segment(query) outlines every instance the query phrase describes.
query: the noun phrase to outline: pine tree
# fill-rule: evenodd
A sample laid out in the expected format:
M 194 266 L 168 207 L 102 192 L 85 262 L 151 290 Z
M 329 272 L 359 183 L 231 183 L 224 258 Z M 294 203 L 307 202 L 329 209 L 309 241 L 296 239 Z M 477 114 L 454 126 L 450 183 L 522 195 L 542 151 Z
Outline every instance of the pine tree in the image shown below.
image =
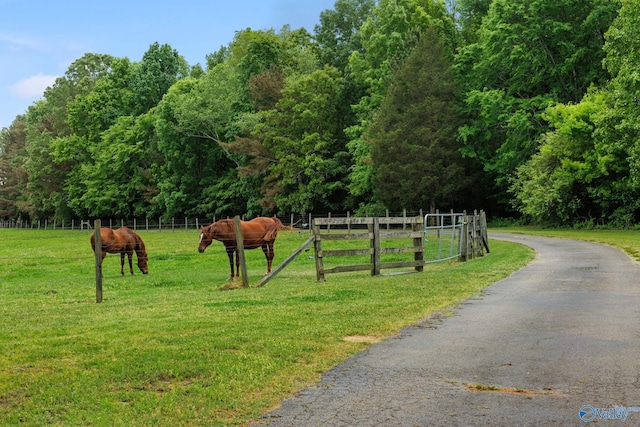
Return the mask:
M 451 56 L 435 29 L 429 29 L 422 34 L 416 48 L 399 67 L 388 92 L 372 125 L 368 136 L 372 147 L 373 179 L 375 196 L 391 210 L 423 208 L 427 205 L 432 211 L 437 207 L 453 207 L 454 197 L 464 183 L 464 169 L 461 156 L 456 146 L 456 132 L 460 122 L 458 114 L 459 94 L 452 75 Z

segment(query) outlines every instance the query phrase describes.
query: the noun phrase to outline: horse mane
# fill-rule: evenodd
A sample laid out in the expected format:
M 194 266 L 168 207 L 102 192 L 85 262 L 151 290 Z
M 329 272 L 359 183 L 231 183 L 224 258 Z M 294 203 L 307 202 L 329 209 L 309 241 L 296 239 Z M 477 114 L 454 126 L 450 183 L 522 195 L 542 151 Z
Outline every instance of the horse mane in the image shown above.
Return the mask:
M 220 231 L 222 236 L 226 238 L 232 239 L 235 243 L 235 224 L 233 219 L 228 218 L 226 219 L 221 220 L 221 222 L 224 226 Z
M 234 219 L 222 219 L 215 222 L 206 227 L 207 234 L 212 238 L 220 241 L 227 246 L 230 244 L 235 245 L 235 234 Z
M 134 237 L 136 242 L 135 247 L 136 254 L 139 256 L 139 252 L 144 253 L 146 256 L 146 250 L 144 242 L 140 236 L 136 233 L 132 233 Z

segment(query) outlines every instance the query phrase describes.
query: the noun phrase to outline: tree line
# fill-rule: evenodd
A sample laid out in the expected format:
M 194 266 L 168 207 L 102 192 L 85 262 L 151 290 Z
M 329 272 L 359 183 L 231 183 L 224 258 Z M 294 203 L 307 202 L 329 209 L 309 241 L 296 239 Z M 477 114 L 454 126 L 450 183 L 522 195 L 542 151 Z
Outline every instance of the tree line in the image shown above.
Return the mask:
M 333 9 L 323 11 L 313 32 L 303 29 L 238 30 L 230 43 L 206 55 L 204 64 L 190 65 L 171 45 L 153 43 L 139 61 L 90 52 L 75 60 L 35 104 L 0 132 L 0 217 L 31 219 L 199 217 L 335 212 L 381 214 L 386 211 L 484 208 L 490 217 L 515 217 L 537 223 L 568 225 L 579 223 L 629 226 L 638 222 L 640 193 L 640 124 L 638 120 L 640 80 L 636 67 L 640 60 L 640 3 L 636 0 L 374 0 L 337 0 Z

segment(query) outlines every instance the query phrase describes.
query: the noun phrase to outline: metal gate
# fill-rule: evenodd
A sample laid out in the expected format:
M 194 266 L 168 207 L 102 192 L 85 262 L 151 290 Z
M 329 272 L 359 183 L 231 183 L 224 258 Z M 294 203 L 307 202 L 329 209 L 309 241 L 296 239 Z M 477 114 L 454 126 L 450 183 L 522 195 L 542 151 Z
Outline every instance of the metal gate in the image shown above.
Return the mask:
M 445 214 L 426 214 L 424 218 L 424 259 L 425 263 L 432 263 L 457 258 L 461 255 L 460 239 L 461 231 L 464 226 L 465 218 L 465 213 L 452 213 Z

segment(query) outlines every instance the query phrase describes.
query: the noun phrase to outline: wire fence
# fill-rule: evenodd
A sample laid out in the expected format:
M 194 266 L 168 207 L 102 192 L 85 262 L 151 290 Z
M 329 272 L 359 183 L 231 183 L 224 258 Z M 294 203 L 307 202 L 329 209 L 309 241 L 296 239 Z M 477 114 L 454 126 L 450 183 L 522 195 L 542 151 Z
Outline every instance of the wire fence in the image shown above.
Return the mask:
M 160 218 L 137 218 L 129 219 L 107 218 L 60 220 L 44 220 L 0 219 L 0 229 L 27 229 L 50 230 L 77 230 L 81 231 L 92 230 L 96 219 L 100 219 L 103 227 L 113 228 L 126 227 L 136 230 L 142 230 L 149 231 L 154 230 L 161 231 L 196 230 L 223 218 L 214 216 L 210 218 L 191 218 L 187 217 L 164 220 Z M 301 214 L 275 215 L 285 226 L 292 228 L 311 231 L 311 225 L 314 218 L 350 217 L 352 213 Z M 386 212 L 386 217 L 417 216 L 424 216 L 423 210 L 410 212 L 405 210 L 401 212 Z M 244 216 L 240 218 L 245 220 L 252 219 Z M 229 220 L 233 217 L 224 217 Z
M 191 257 L 196 253 L 199 242 L 197 234 L 202 226 L 207 226 L 222 218 L 211 217 L 210 219 L 185 217 L 168 220 L 147 218 L 143 219 L 101 219 L 101 226 L 114 229 L 125 226 L 137 232 L 156 232 L 191 231 L 195 236 L 181 238 L 164 243 L 164 250 L 174 257 Z M 412 217 L 419 216 L 425 219 L 424 241 L 425 249 L 425 263 L 435 262 L 453 258 L 459 254 L 459 242 L 457 230 L 449 230 L 449 226 L 461 222 L 455 214 L 425 214 L 421 211 L 405 211 L 399 212 L 386 212 L 386 217 Z M 95 220 L 47 221 L 0 220 L 0 234 L 2 229 L 17 229 L 50 231 L 55 230 L 82 231 L 88 234 L 93 233 Z M 277 217 L 286 228 L 303 233 L 313 234 L 312 226 L 314 218 L 355 218 L 348 212 L 344 213 L 278 215 Z M 70 255 L 58 253 L 49 254 L 50 262 L 57 258 L 60 262 L 70 259 L 94 257 L 88 239 L 81 253 Z M 14 252 L 0 251 L 0 260 L 18 259 L 28 262 L 30 258 L 40 260 L 43 253 L 33 254 L 28 251 L 21 251 L 19 255 Z M 346 226 L 335 225 L 332 221 L 326 221 L 323 228 L 329 231 L 358 231 L 359 225 L 348 222 Z M 403 227 L 403 225 L 392 225 L 384 224 L 384 229 Z M 449 218 L 453 218 L 449 224 Z

